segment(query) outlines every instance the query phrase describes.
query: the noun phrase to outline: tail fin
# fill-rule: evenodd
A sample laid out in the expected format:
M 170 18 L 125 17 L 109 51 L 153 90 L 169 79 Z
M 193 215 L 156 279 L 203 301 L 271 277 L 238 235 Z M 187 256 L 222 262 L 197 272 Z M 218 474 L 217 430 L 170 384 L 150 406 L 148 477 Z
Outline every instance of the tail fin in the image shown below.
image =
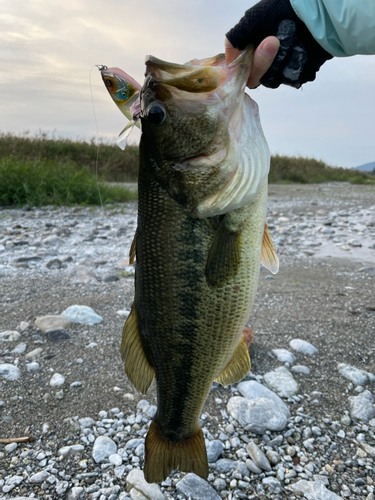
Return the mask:
M 205 479 L 208 477 L 208 467 L 207 454 L 202 429 L 199 427 L 195 433 L 189 438 L 185 440 L 177 442 L 170 441 L 161 435 L 157 422 L 152 421 L 145 443 L 145 460 L 144 473 L 146 481 L 150 483 L 158 483 L 164 481 L 168 476 L 172 470 L 178 469 L 184 472 L 192 472 Z

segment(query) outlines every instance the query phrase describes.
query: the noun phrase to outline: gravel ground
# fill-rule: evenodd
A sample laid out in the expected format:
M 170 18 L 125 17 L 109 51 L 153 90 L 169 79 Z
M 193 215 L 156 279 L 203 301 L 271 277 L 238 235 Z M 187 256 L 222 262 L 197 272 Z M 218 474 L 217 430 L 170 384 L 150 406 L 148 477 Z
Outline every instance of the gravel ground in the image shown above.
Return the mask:
M 262 269 L 257 298 L 248 323 L 255 335 L 250 350 L 252 369 L 246 380 L 282 394 L 284 386 L 273 383 L 269 374 L 286 372 L 296 386 L 282 398 L 289 412 L 282 429 L 256 429 L 237 414 L 234 405 L 247 399 L 240 384 L 225 389 L 214 383 L 201 417 L 212 461 L 208 483 L 201 484 L 195 476 L 176 473 L 151 493 L 137 475 L 143 463 L 143 440 L 156 404 L 154 385 L 146 398 L 135 390 L 125 376 L 119 354 L 122 327 L 133 298 L 133 269 L 125 262 L 136 224 L 136 205 L 118 205 L 101 209 L 80 208 L 0 210 L 0 439 L 33 435 L 35 442 L 0 446 L 0 487 L 3 497 L 132 499 L 183 498 L 283 498 L 338 499 L 373 499 L 375 472 L 375 408 L 373 399 L 375 374 L 375 186 L 328 185 L 270 186 L 269 225 L 280 259 L 280 272 L 274 277 Z M 33 324 L 37 316 L 58 315 L 73 304 L 89 306 L 104 319 L 96 325 L 73 323 L 60 334 L 45 333 Z M 310 342 L 319 352 L 314 355 L 301 353 L 289 344 L 294 338 Z M 109 451 L 96 461 L 95 446 L 107 435 Z M 18 378 L 9 381 L 3 365 L 19 368 Z M 51 376 L 63 375 L 63 385 L 51 386 Z M 60 451 L 62 447 L 74 445 L 79 448 Z M 10 338 L 6 331 L 19 332 Z

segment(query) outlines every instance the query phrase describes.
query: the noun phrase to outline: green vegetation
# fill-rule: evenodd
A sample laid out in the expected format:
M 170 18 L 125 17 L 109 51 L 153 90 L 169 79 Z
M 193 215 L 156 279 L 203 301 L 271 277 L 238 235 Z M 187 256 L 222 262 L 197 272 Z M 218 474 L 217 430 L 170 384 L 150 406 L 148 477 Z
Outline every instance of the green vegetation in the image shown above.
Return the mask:
M 117 145 L 100 140 L 98 151 L 94 138 L 90 142 L 84 141 L 74 141 L 67 139 L 51 137 L 43 133 L 33 137 L 26 135 L 20 136 L 9 134 L 0 134 L 0 159 L 12 156 L 23 161 L 30 159 L 34 160 L 39 159 L 52 160 L 61 163 L 74 163 L 77 167 L 86 166 L 95 174 L 110 182 L 136 182 L 138 173 L 138 146 L 128 145 L 125 151 L 121 151 Z M 98 163 L 96 167 L 97 155 L 98 153 Z
M 285 182 L 296 183 L 320 183 L 336 181 L 339 182 L 349 182 L 355 184 L 375 184 L 375 177 L 367 173 L 355 170 L 340 168 L 330 167 L 323 161 L 310 158 L 298 157 L 292 157 L 276 155 L 271 158 L 271 166 L 269 178 L 269 183 L 281 183 Z
M 96 176 L 86 167 L 77 168 L 76 164 L 69 162 L 63 163 L 55 160 L 35 159 L 21 160 L 10 156 L 6 158 L 0 158 L 0 205 L 9 205 L 22 206 L 26 204 L 33 206 L 49 205 L 100 204 L 100 199 Z M 122 187 L 110 187 L 106 184 L 100 183 L 100 192 L 103 203 L 118 201 L 128 201 L 136 197 L 136 193 L 130 192 Z
M 97 184 L 97 176 L 101 182 L 100 189 L 103 203 L 115 201 L 127 201 L 137 196 L 121 187 L 114 187 L 103 184 L 103 182 L 133 182 L 137 180 L 139 154 L 137 146 L 128 145 L 125 151 L 121 151 L 116 144 L 101 141 L 98 150 L 94 140 L 88 142 L 57 138 L 42 134 L 32 137 L 26 135 L 0 134 L 0 205 L 37 205 L 52 204 L 56 205 L 73 204 L 96 204 L 100 202 Z M 274 155 L 271 160 L 271 168 L 269 178 L 269 183 L 319 183 L 333 181 L 344 181 L 357 184 L 375 184 L 375 175 L 355 170 L 331 167 L 322 161 L 308 158 Z

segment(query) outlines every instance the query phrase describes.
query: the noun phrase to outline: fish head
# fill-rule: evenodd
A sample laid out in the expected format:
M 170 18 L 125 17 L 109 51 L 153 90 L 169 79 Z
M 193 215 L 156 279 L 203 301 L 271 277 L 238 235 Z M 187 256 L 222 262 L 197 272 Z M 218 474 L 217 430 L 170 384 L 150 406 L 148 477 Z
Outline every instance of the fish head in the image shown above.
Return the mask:
M 245 130 L 248 126 L 249 105 L 245 103 L 245 90 L 253 59 L 253 48 L 248 48 L 232 63 L 226 67 L 224 53 L 208 59 L 190 61 L 182 65 L 166 62 L 151 56 L 146 57 L 146 77 L 141 93 L 142 145 L 146 148 L 154 166 L 152 174 L 162 189 L 166 190 L 173 199 L 195 217 L 206 217 L 226 213 L 247 203 L 249 186 L 254 190 L 254 173 L 248 165 L 241 168 L 249 148 L 256 145 L 257 137 L 244 148 L 243 142 L 247 140 L 249 133 L 260 137 L 262 150 L 264 139 L 259 122 L 254 124 L 251 131 Z M 250 105 L 253 121 L 260 122 L 256 106 Z M 267 165 L 262 167 L 263 179 L 268 175 L 269 161 Z
M 104 67 L 100 69 L 102 79 L 112 99 L 120 110 L 129 120 L 133 120 L 133 116 L 137 111 L 137 102 L 139 105 L 139 100 L 141 85 L 121 69 L 115 67 L 111 68 Z

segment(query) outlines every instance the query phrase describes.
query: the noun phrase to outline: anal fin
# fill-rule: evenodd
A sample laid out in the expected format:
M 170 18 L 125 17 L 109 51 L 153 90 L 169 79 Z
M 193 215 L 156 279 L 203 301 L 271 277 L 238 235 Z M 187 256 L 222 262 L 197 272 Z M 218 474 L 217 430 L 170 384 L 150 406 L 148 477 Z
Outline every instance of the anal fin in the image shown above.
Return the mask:
M 273 242 L 269 234 L 268 225 L 266 222 L 263 236 L 261 254 L 261 262 L 263 266 L 271 271 L 271 273 L 276 274 L 279 269 L 279 260 L 274 247 Z
M 147 482 L 152 483 L 159 483 L 165 480 L 172 470 L 180 470 L 184 472 L 192 472 L 201 477 L 206 479 L 208 475 L 208 465 L 206 448 L 202 430 L 198 424 L 196 432 L 190 438 L 179 441 L 169 441 L 166 437 L 161 434 L 158 424 L 154 420 L 151 424 L 145 443 L 145 456 L 144 475 Z
M 230 361 L 221 373 L 215 380 L 215 381 L 219 383 L 225 387 L 230 384 L 235 383 L 239 381 L 247 375 L 250 370 L 251 366 L 250 355 L 249 357 L 248 348 L 243 337 L 242 337 L 240 342 L 231 360 Z
M 121 348 L 121 354 L 122 358 L 125 362 L 125 371 L 128 377 L 135 387 L 138 390 L 145 395 L 154 377 L 155 373 L 154 369 L 148 361 L 144 352 L 139 333 L 137 315 L 133 304 L 131 311 L 127 319 L 123 330 Z

